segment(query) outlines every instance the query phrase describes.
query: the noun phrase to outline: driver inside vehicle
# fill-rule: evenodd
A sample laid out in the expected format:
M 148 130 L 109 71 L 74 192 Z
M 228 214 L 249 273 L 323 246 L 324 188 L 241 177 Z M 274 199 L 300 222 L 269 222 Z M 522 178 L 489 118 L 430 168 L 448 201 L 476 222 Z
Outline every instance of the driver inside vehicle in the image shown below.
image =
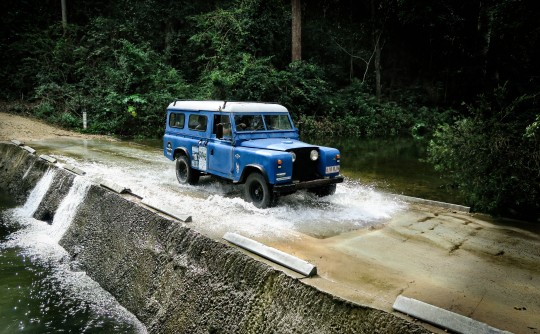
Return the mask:
M 244 131 L 248 128 L 249 120 L 247 116 L 236 116 L 235 119 L 236 126 L 236 130 L 240 131 Z
M 262 116 L 260 115 L 244 115 L 242 116 L 235 116 L 235 120 L 236 128 L 237 131 L 257 131 L 264 130 L 264 124 L 262 120 Z

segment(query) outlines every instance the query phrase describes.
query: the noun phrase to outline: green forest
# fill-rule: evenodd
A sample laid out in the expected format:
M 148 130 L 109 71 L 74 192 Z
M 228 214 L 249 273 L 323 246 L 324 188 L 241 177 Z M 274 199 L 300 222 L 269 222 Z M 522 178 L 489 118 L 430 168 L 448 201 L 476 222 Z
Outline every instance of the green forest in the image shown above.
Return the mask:
M 0 98 L 12 113 L 34 116 L 63 127 L 93 133 L 135 137 L 161 137 L 166 104 L 175 99 L 218 99 L 242 101 L 271 101 L 285 105 L 308 137 L 388 138 L 412 136 L 426 143 L 433 167 L 450 176 L 474 210 L 537 221 L 540 216 L 540 29 L 538 5 L 532 0 L 481 0 L 461 1 L 439 0 L 303 0 L 212 0 L 194 1 L 114 0 L 4 0 L 0 5 L 2 9 Z M 82 112 L 88 113 L 89 126 L 82 130 Z

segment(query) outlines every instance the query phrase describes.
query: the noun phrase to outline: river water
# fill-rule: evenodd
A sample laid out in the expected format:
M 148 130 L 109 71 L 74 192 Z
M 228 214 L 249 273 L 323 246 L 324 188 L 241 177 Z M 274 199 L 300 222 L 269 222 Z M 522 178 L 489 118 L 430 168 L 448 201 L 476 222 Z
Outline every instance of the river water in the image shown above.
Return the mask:
M 323 238 L 381 223 L 406 208 L 406 204 L 395 198 L 390 192 L 440 200 L 455 199 L 444 187 L 445 181 L 419 160 L 425 152 L 413 142 L 370 142 L 360 145 L 354 142 L 330 143 L 342 151 L 342 172 L 347 178 L 346 182 L 338 186 L 336 194 L 322 199 L 305 192 L 301 192 L 281 198 L 278 206 L 264 210 L 256 208 L 241 198 L 242 186 L 229 185 L 210 178 L 202 178 L 198 186 L 178 185 L 175 178 L 174 163 L 163 157 L 159 141 L 144 145 L 132 142 L 114 142 L 102 140 L 62 139 L 43 143 L 30 143 L 41 154 L 48 154 L 58 159 L 60 164 L 69 163 L 82 169 L 88 174 L 77 178 L 51 225 L 31 218 L 52 179 L 52 172 L 48 172 L 36 186 L 25 205 L 16 208 L 9 196 L 0 190 L 0 279 L 3 299 L 0 303 L 0 333 L 101 332 L 130 333 L 142 333 L 146 331 L 142 324 L 76 266 L 58 243 L 76 211 L 76 206 L 82 199 L 89 184 L 107 180 L 129 188 L 136 194 L 149 201 L 176 208 L 193 217 L 193 227 L 212 237 L 219 238 L 226 232 L 235 232 L 247 236 L 293 238 L 300 234 Z

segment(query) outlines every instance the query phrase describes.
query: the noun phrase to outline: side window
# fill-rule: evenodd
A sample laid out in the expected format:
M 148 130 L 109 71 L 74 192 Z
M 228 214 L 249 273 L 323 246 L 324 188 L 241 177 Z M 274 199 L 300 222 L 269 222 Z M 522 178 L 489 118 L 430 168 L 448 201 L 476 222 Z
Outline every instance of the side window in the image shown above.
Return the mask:
M 181 129 L 184 128 L 185 118 L 185 114 L 181 113 L 171 113 L 169 117 L 169 125 L 170 127 L 179 128 Z
M 207 116 L 204 115 L 192 114 L 189 117 L 188 128 L 191 130 L 202 131 L 206 131 L 207 129 Z
M 216 134 L 217 129 L 217 125 L 220 124 L 223 126 L 223 137 L 226 138 L 231 138 L 231 132 L 232 134 L 231 127 L 231 123 L 230 116 L 226 115 L 215 115 L 214 118 L 214 126 L 213 133 Z

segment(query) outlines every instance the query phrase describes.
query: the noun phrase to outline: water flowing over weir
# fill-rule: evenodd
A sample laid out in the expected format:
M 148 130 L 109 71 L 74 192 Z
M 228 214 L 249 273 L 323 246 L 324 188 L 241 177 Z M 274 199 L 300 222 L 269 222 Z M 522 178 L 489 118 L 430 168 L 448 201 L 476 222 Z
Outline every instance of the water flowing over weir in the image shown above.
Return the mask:
M 30 163 L 36 162 L 26 179 L 34 180 L 34 185 L 44 179 L 43 184 L 35 187 L 35 201 L 42 192 L 44 197 L 37 206 L 28 204 L 28 212 L 33 211 L 34 217 L 47 217 L 50 223 L 30 218 L 23 230 L 13 233 L 11 241 L 28 250 L 30 256 L 54 258 L 56 277 L 88 300 L 98 300 L 94 305 L 96 313 L 101 307 L 113 312 L 118 309 L 103 290 L 90 288 L 98 283 L 147 326 L 150 333 L 371 333 L 375 331 L 383 333 L 426 333 L 425 329 L 387 312 L 350 303 L 305 284 L 300 280 L 257 260 L 224 243 L 210 238 L 176 221 L 160 216 L 138 204 L 136 199 L 122 197 L 90 182 L 84 177 L 76 177 L 60 168 L 49 176 L 45 163 L 34 158 L 18 148 L 0 144 L 3 155 L 0 165 L 8 166 L 8 170 L 22 175 Z M 252 208 L 239 199 L 215 195 L 197 205 L 197 209 L 214 202 L 216 210 L 210 221 L 224 215 L 223 208 L 232 206 L 232 211 L 227 213 L 233 220 L 235 212 L 263 221 L 275 216 L 282 220 L 303 210 L 297 202 L 312 200 L 302 197 L 292 197 L 285 207 L 275 209 L 269 214 Z M 22 178 L 7 175 L 7 189 L 15 188 Z M 368 211 L 357 211 L 348 223 L 353 225 L 361 223 L 360 214 L 370 215 Z M 300 230 L 305 221 L 316 217 L 307 217 L 291 223 Z M 335 232 L 319 231 L 320 238 Z M 312 202 L 313 209 L 320 206 L 322 202 Z M 213 185 L 203 185 L 203 190 L 212 189 Z M 30 240 L 33 246 L 25 245 L 23 239 Z M 339 199 L 339 193 L 336 201 L 345 202 L 347 198 Z M 247 205 L 247 212 L 238 211 Z M 197 189 L 187 189 L 194 192 L 197 199 Z M 78 283 L 84 281 L 82 290 Z M 17 159 L 5 159 L 16 155 Z M 46 187 L 49 177 L 52 182 Z
M 67 230 L 77 212 L 78 205 L 83 201 L 89 187 L 90 183 L 81 177 L 77 177 L 65 198 L 61 203 L 55 215 L 51 228 L 51 239 L 58 243 Z
M 4 212 L 4 223 L 15 226 L 17 230 L 9 235 L 7 240 L 0 244 L 0 251 L 5 252 L 1 257 L 9 256 L 15 251 L 24 259 L 23 264 L 33 272 L 41 273 L 40 280 L 32 282 L 28 295 L 19 296 L 19 301 L 28 299 L 33 302 L 15 306 L 14 310 L 21 308 L 25 315 L 17 315 L 16 311 L 12 316 L 18 324 L 16 330 L 10 322 L 0 321 L 11 332 L 19 331 L 42 332 L 71 331 L 82 332 L 99 330 L 132 333 L 147 333 L 146 328 L 131 314 L 84 272 L 78 269 L 78 265 L 58 243 L 72 222 L 78 207 L 83 201 L 90 186 L 89 181 L 77 176 L 59 204 L 51 224 L 32 218 L 42 203 L 48 200 L 45 196 L 50 192 L 52 183 L 58 173 L 56 168 L 49 168 L 30 193 L 24 205 Z M 55 320 L 46 321 L 52 313 L 57 315 Z M 34 303 L 40 302 L 39 311 L 36 312 Z M 23 272 L 21 278 L 29 276 Z M 62 178 L 71 178 L 68 174 Z M 21 289 L 21 282 L 17 287 Z
M 56 171 L 56 169 L 49 169 L 36 185 L 34 189 L 30 193 L 29 197 L 24 205 L 20 210 L 21 215 L 28 217 L 32 217 L 34 213 L 37 209 L 42 200 L 50 186 Z

